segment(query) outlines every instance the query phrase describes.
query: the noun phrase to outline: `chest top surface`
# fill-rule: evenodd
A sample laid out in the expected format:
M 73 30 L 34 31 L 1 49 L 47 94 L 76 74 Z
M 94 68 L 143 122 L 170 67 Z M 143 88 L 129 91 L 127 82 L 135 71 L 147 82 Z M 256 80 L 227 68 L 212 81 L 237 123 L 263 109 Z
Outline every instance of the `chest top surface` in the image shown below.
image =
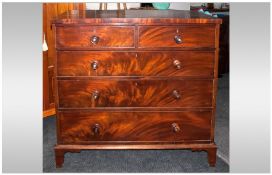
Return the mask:
M 151 24 L 170 23 L 168 24 L 182 23 L 217 24 L 221 24 L 221 19 L 219 19 L 197 12 L 178 10 L 88 10 L 84 11 L 68 11 L 64 13 L 55 19 L 54 18 L 53 23 L 57 25 L 66 24 L 82 24 L 105 23 L 125 23 L 146 24 Z

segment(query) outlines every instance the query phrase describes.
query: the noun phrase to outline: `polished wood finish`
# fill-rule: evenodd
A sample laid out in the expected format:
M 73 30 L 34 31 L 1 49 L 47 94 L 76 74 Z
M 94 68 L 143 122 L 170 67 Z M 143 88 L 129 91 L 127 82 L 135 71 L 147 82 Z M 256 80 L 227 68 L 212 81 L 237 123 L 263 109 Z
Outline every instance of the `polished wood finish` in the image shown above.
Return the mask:
M 146 80 L 139 80 L 121 79 L 117 80 L 113 79 L 95 79 L 93 80 L 62 80 L 58 81 L 59 101 L 59 108 L 80 108 L 103 107 L 210 107 L 212 104 L 212 80 L 156 80 L 152 79 Z M 174 91 L 180 94 L 180 99 L 176 98 Z M 96 90 L 98 96 L 96 100 L 93 96 Z
M 45 36 L 45 39 L 48 47 L 48 51 L 43 51 L 43 116 L 46 117 L 50 116 L 55 114 L 55 106 L 54 101 L 55 103 L 54 90 L 55 87 L 54 82 L 55 82 L 54 77 L 54 62 L 56 58 L 55 45 L 55 35 L 53 31 L 52 23 L 52 19 L 55 19 L 66 11 L 73 10 L 85 10 L 85 3 L 43 3 L 43 40 Z
M 190 149 L 193 151 L 206 151 L 208 154 L 208 161 L 210 166 L 215 166 L 216 157 L 214 153 L 216 152 L 216 145 L 212 143 L 210 144 L 203 144 L 199 143 L 195 144 L 177 144 L 179 143 L 173 144 L 140 144 L 142 143 L 129 145 L 130 144 L 118 144 L 114 143 L 116 144 L 112 144 L 88 145 L 59 145 L 55 146 L 55 151 L 56 164 L 57 168 L 60 168 L 64 161 L 64 154 L 67 152 L 75 152 L 79 153 L 82 150 L 102 150 L 100 149 L 107 150 L 121 150 L 125 149 L 134 150 L 150 150 L 171 149 Z
M 163 52 L 96 52 L 80 51 L 76 52 L 70 51 L 60 51 L 58 54 L 58 58 L 57 62 L 58 66 L 58 70 L 57 75 L 60 76 L 147 76 L 192 77 L 202 77 L 211 78 L 213 77 L 214 57 L 214 51 L 194 51 L 190 52 L 182 51 L 171 52 L 167 51 Z M 92 64 L 97 61 L 98 67 L 97 69 L 93 69 Z M 179 62 L 180 68 L 175 64 L 175 60 Z
M 67 150 L 68 153 L 70 148 L 70 150 L 88 150 L 90 149 L 95 150 L 103 149 L 107 150 L 111 150 L 115 149 L 118 150 L 122 149 L 139 150 L 143 149 L 145 150 L 149 150 L 168 149 L 192 149 L 192 151 L 198 151 L 208 149 L 212 149 L 216 148 L 216 145 L 213 143 L 204 144 L 200 143 L 194 143 L 178 144 L 180 143 L 172 144 L 167 143 L 163 144 L 147 144 L 137 143 L 139 144 L 134 144 L 130 145 L 126 144 L 111 144 L 91 145 L 75 145 L 71 144 L 67 145 L 63 144 L 64 145 L 57 145 L 55 148 L 55 150 Z
M 60 132 L 59 144 L 87 144 L 91 142 L 105 142 L 109 141 L 114 142 L 152 142 L 169 142 L 176 143 L 174 142 L 203 141 L 210 141 L 210 129 L 211 111 L 196 112 L 189 112 L 132 112 L 99 112 L 95 113 L 89 112 L 80 113 L 72 112 L 60 112 L 60 121 L 62 125 Z M 94 132 L 94 128 L 97 123 L 98 127 L 98 132 Z
M 215 145 L 214 147 L 210 147 L 202 148 L 194 147 L 193 146 L 192 151 L 203 151 L 203 150 L 207 152 L 208 160 L 209 165 L 212 167 L 214 167 L 216 163 L 216 154 L 217 148 Z
M 191 149 L 195 151 L 206 151 L 208 155 L 208 161 L 211 167 L 215 165 L 216 157 L 216 146 L 214 142 L 214 129 L 217 85 L 219 41 L 219 28 L 221 20 L 198 13 L 183 11 L 168 10 L 162 11 L 157 10 L 143 11 L 139 10 L 117 11 L 81 11 L 75 15 L 68 12 L 54 20 L 54 29 L 56 33 L 56 49 L 57 57 L 55 71 L 57 119 L 57 145 L 55 146 L 56 166 L 62 167 L 65 152 L 78 152 L 82 150 L 97 149 Z
M 43 111 L 43 116 L 46 117 L 52 116 L 55 117 L 54 114 L 55 116 L 56 112 L 55 106 L 52 105 L 52 107 L 51 105 L 49 110 L 47 110 Z
M 208 154 L 208 162 L 210 166 L 214 167 L 216 163 L 216 154 L 217 148 L 207 148 L 206 150 Z
M 58 27 L 56 31 L 56 35 L 58 39 L 56 43 L 57 48 L 72 48 L 70 49 L 77 48 L 81 49 L 84 48 L 95 49 L 100 48 L 98 49 L 112 48 L 129 47 L 127 48 L 134 47 L 134 27 L 128 26 L 78 26 L 76 27 Z M 92 43 L 91 40 L 94 36 L 98 37 L 99 41 L 96 42 L 98 43 Z
M 169 47 L 188 48 L 186 47 L 193 48 L 214 48 L 215 37 L 214 32 L 215 34 L 215 29 L 213 26 L 205 25 L 200 26 L 198 25 L 195 25 L 191 26 L 140 26 L 139 29 L 139 47 L 142 48 L 146 47 L 157 48 Z M 175 36 L 180 36 L 182 41 L 178 44 L 175 40 Z
M 47 56 L 47 52 L 43 52 L 43 112 L 47 111 L 48 110 L 50 105 L 49 92 L 49 85 L 48 68 L 48 62 L 46 58 Z M 45 116 L 44 114 L 43 116 Z
M 218 69 L 219 75 L 221 75 L 229 72 L 229 15 L 224 15 L 226 16 L 220 17 L 222 20 L 222 25 L 220 27 L 220 41 L 219 64 L 220 62 Z
M 56 168 L 61 168 L 63 163 L 64 163 L 64 154 L 68 152 L 74 153 L 78 153 L 81 151 L 78 149 L 68 149 L 70 148 L 66 149 L 58 149 L 56 146 L 55 149 L 55 156 Z

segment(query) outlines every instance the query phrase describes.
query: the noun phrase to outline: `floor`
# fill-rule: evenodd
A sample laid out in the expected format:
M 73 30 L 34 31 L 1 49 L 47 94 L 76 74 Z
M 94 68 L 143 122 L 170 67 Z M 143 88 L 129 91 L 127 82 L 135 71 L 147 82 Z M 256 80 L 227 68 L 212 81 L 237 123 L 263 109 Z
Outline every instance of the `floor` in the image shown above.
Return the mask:
M 228 74 L 220 78 L 219 81 L 216 116 L 216 128 L 215 141 L 218 146 L 217 157 L 217 163 L 215 167 L 209 167 L 207 161 L 207 156 L 206 152 L 193 152 L 189 150 L 146 150 L 142 151 L 138 150 L 137 151 L 129 150 L 107 150 L 101 151 L 97 150 L 91 151 L 83 151 L 79 153 L 69 153 L 65 154 L 65 161 L 62 168 L 55 169 L 54 153 L 53 148 L 56 142 L 55 123 L 55 117 L 49 117 L 44 119 L 43 127 L 43 171 L 46 172 L 119 172 L 177 172 L 229 172 L 229 167 L 228 163 L 229 159 L 229 77 Z
M 219 78 L 218 86 L 217 103 L 216 114 L 216 118 L 215 133 L 216 131 L 215 137 L 215 141 L 218 147 L 217 155 L 227 163 L 229 164 L 229 74 L 226 74 Z

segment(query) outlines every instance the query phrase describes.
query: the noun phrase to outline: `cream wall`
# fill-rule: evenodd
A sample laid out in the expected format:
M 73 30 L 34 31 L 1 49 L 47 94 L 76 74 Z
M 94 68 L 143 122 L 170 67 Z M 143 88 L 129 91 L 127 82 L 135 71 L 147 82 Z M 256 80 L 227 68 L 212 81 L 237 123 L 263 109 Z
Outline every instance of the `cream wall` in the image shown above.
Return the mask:
M 203 4 L 207 4 L 205 3 L 191 3 L 190 2 L 191 6 L 195 6 L 198 7 L 202 5 Z
M 99 8 L 99 3 L 86 3 L 86 9 L 89 10 L 98 10 Z M 117 3 L 107 3 L 107 8 L 108 10 L 112 10 L 117 9 Z M 127 8 L 129 9 L 132 8 L 136 8 L 140 7 L 140 3 L 125 3 L 127 4 Z M 121 2 L 121 9 L 123 9 L 123 6 Z
M 182 10 L 190 10 L 190 3 L 182 2 L 173 2 L 175 3 L 170 3 L 170 5 L 169 9 Z M 98 10 L 99 8 L 99 3 L 86 3 L 86 9 L 89 10 Z M 126 3 L 128 9 L 132 8 L 136 8 L 140 7 L 140 3 Z M 117 9 L 117 3 L 106 3 L 108 4 L 107 6 L 108 10 L 112 10 Z M 123 8 L 122 3 L 121 4 L 121 8 Z
M 180 10 L 190 10 L 190 3 L 182 2 L 173 2 L 171 3 L 170 4 L 170 5 L 169 9 Z

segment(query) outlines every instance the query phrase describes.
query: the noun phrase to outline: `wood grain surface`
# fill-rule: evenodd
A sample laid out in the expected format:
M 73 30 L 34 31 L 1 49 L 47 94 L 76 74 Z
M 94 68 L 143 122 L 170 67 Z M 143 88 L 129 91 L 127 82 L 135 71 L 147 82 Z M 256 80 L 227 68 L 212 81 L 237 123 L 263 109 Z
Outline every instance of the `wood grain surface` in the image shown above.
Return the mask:
M 65 144 L 80 143 L 96 141 L 137 141 L 146 142 L 144 141 L 160 142 L 164 141 L 171 142 L 181 142 L 191 140 L 210 140 L 210 127 L 211 111 L 206 111 L 204 112 L 159 112 L 155 113 L 145 112 L 113 112 L 109 113 L 103 112 L 92 113 L 84 112 L 79 113 L 63 112 L 59 114 L 61 123 L 60 132 L 60 141 Z M 178 131 L 174 132 L 173 124 L 175 124 L 179 127 Z M 98 132 L 94 133 L 94 128 L 97 124 L 99 127 Z
M 218 66 L 219 36 L 219 26 L 222 20 L 195 12 L 175 10 L 154 10 L 148 11 L 130 10 L 128 11 L 79 11 L 73 14 L 67 12 L 53 21 L 53 28 L 56 33 L 56 43 L 57 57 L 55 70 L 57 119 L 57 144 L 55 148 L 56 166 L 61 167 L 64 161 L 64 153 L 69 152 L 78 152 L 84 149 L 190 149 L 194 151 L 207 151 L 209 166 L 214 166 L 216 162 L 216 147 L 214 141 L 214 132 Z M 95 38 L 98 42 L 94 43 Z
M 96 79 L 96 80 L 58 80 L 59 106 L 61 108 L 83 108 L 106 107 L 212 107 L 212 92 L 213 82 L 209 80 L 145 80 L 105 79 L 107 80 Z M 177 91 L 180 98 L 176 98 L 174 91 Z M 93 98 L 98 90 L 98 95 L 97 99 Z
M 195 48 L 214 48 L 215 46 L 215 28 L 211 26 L 207 25 L 194 25 L 190 26 L 140 26 L 139 29 L 139 48 L 150 47 L 154 47 L 158 48 L 169 47 L 171 48 L 176 47 L 184 48 L 188 47 Z M 181 37 L 182 42 L 179 44 L 175 43 L 174 37 L 177 36 L 177 35 Z
M 70 51 L 59 51 L 57 61 L 58 69 L 57 75 L 60 76 L 166 76 L 195 77 L 213 77 L 214 56 L 214 52 L 194 51 L 158 52 L 100 52 L 76 51 L 78 52 Z M 96 62 L 98 66 L 97 69 L 93 69 L 92 65 Z M 175 61 L 179 61 L 180 69 L 176 66 Z
M 56 34 L 57 38 L 56 45 L 57 48 L 87 48 L 91 49 L 100 48 L 112 48 L 110 47 L 117 48 L 121 47 L 130 48 L 128 47 L 133 48 L 134 46 L 134 30 L 135 30 L 133 26 L 76 26 L 74 27 L 57 27 Z M 91 39 L 94 35 L 95 36 L 99 37 L 99 40 L 97 44 L 95 44 L 91 43 Z

